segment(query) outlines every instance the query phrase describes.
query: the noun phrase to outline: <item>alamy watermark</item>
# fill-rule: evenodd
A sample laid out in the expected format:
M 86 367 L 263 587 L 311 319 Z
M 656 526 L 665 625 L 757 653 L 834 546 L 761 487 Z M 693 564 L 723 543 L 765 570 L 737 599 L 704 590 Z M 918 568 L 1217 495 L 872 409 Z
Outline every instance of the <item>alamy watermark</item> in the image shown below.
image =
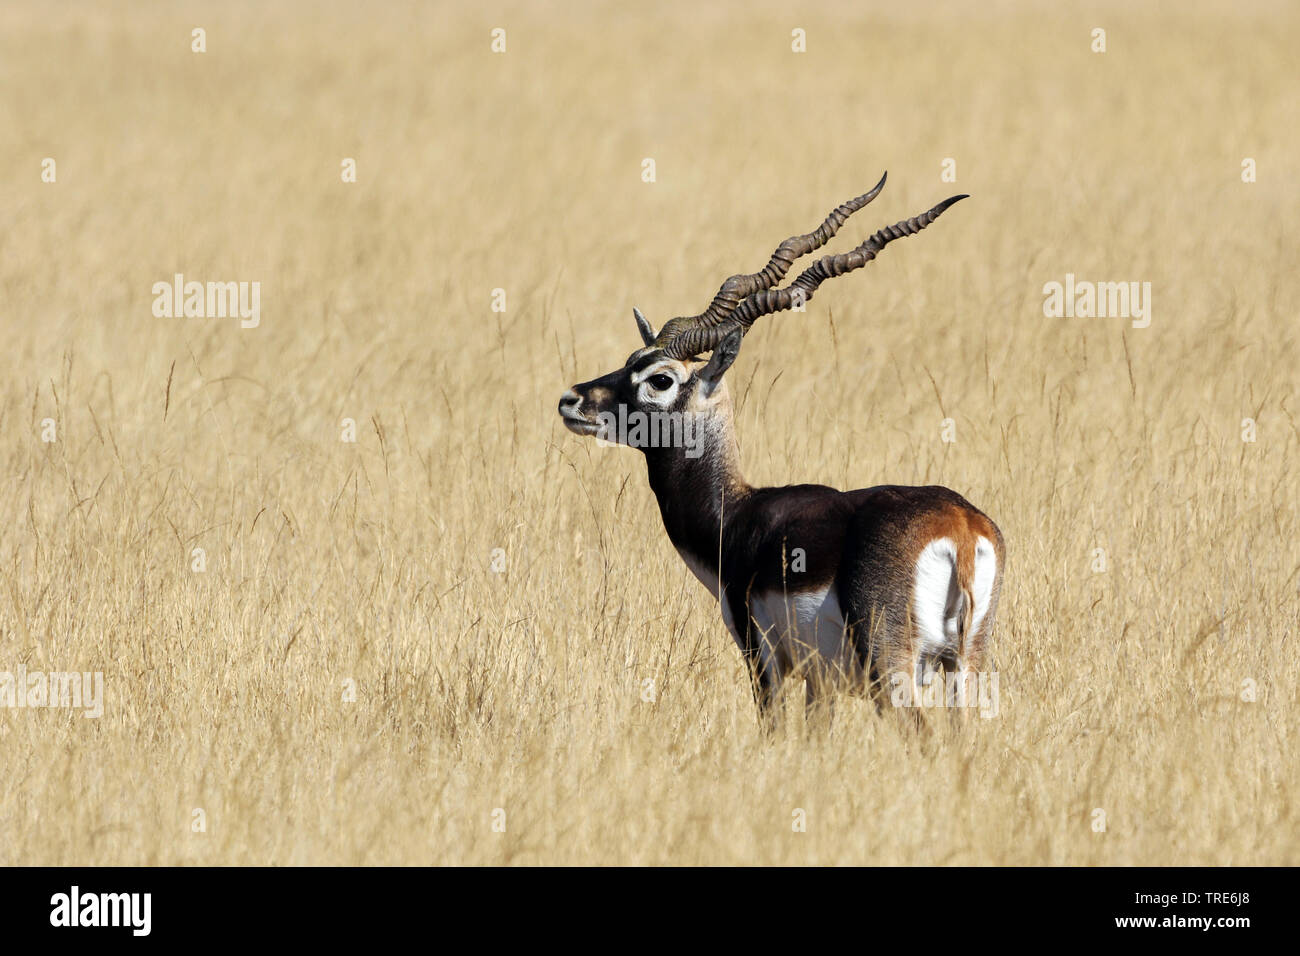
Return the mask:
M 1132 319 L 1132 328 L 1147 328 L 1151 322 L 1151 282 L 1096 282 L 1076 279 L 1074 273 L 1067 273 L 1064 282 L 1050 281 L 1041 288 L 1044 296 L 1043 313 L 1048 318 L 1070 317 L 1091 318 L 1119 317 Z
M 21 663 L 16 672 L 0 671 L 0 707 L 19 709 L 60 708 L 84 709 L 83 718 L 98 718 L 103 715 L 103 672 L 28 671 Z
M 161 281 L 154 283 L 151 290 L 154 296 L 152 312 L 156 318 L 214 318 L 239 317 L 241 327 L 246 329 L 255 328 L 260 324 L 260 281 L 214 282 L 185 281 L 183 274 L 177 272 L 171 282 Z
M 78 885 L 72 885 L 69 892 L 53 894 L 50 899 L 51 910 L 49 920 L 52 927 L 119 927 L 131 929 L 133 935 L 139 937 L 151 935 L 151 892 L 100 893 L 82 892 Z
M 620 404 L 615 411 L 602 411 L 596 416 L 598 428 L 595 436 L 599 445 L 624 445 L 635 448 L 656 448 L 679 447 L 685 449 L 686 458 L 699 458 L 703 453 L 703 429 L 696 415 L 688 412 L 646 412 Z
M 970 672 L 946 674 L 941 669 L 927 673 L 916 687 L 911 674 L 899 671 L 890 675 L 892 705 L 897 708 L 940 708 L 977 709 L 981 718 L 988 719 L 997 717 L 1000 709 L 998 672 Z

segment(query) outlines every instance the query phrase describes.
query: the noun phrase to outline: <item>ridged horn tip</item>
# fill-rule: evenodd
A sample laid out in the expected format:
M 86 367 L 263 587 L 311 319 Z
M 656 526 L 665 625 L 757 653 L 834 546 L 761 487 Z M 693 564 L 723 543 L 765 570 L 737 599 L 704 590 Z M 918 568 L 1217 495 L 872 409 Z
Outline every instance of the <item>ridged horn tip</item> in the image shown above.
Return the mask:
M 633 311 L 638 330 L 644 344 L 648 346 L 655 342 L 656 336 L 653 327 L 638 308 L 634 306 Z

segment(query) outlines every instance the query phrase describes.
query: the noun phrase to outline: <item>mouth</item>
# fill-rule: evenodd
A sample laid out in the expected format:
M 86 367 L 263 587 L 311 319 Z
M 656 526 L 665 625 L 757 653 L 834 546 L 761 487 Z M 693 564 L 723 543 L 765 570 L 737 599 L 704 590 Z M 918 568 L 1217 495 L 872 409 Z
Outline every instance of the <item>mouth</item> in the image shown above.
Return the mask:
M 561 415 L 565 425 L 570 431 L 580 435 L 593 435 L 597 433 L 600 427 L 597 424 L 579 416 L 570 416 L 562 412 Z

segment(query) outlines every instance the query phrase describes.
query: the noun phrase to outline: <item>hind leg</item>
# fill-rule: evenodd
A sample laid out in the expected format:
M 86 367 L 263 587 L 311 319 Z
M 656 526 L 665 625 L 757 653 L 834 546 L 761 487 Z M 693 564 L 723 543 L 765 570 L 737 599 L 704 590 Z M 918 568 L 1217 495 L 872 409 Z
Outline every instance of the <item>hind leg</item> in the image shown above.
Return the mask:
M 850 611 L 851 618 L 857 622 L 850 627 L 850 643 L 861 673 L 866 675 L 866 694 L 873 702 L 878 713 L 894 710 L 900 693 L 906 694 L 907 684 L 904 678 L 895 679 L 893 675 L 901 668 L 906 671 L 905 656 L 898 653 L 894 645 L 894 638 L 887 613 L 866 598 L 861 603 L 862 610 L 857 613 Z M 895 693 L 901 681 L 901 691 Z
M 870 676 L 870 693 L 878 712 L 892 712 L 900 718 L 905 726 L 921 729 L 926 725 L 925 705 L 927 690 L 933 695 L 933 690 L 927 683 L 927 674 L 931 685 L 940 672 L 932 655 L 925 652 L 922 634 L 909 614 L 892 614 L 882 606 L 863 601 L 871 610 L 853 630 L 853 645 L 863 672 Z
M 909 628 L 903 633 L 891 636 L 885 643 L 880 661 L 883 683 L 880 696 L 904 723 L 919 730 L 925 727 L 926 668 L 914 634 Z
M 974 633 L 967 635 L 960 648 L 953 677 L 953 706 L 957 712 L 956 720 L 964 727 L 976 722 L 976 717 L 992 717 L 998 714 L 998 676 L 988 670 L 987 639 L 992 620 L 985 619 Z

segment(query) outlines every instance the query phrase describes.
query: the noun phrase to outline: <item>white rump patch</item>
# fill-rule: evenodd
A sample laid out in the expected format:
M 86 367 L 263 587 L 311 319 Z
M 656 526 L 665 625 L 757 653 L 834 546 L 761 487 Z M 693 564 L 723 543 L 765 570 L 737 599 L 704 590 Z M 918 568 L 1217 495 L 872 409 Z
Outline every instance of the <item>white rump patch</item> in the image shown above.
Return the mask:
M 962 606 L 962 600 L 957 573 L 957 551 L 953 541 L 946 537 L 933 540 L 922 551 L 916 563 L 913 611 L 919 637 L 918 653 L 922 655 L 939 655 L 947 651 L 955 655 L 957 650 Z
M 971 623 L 971 632 L 977 634 L 989 608 L 993 587 L 997 572 L 997 561 L 994 547 L 988 539 L 981 536 L 977 538 L 972 587 L 974 607 Z

